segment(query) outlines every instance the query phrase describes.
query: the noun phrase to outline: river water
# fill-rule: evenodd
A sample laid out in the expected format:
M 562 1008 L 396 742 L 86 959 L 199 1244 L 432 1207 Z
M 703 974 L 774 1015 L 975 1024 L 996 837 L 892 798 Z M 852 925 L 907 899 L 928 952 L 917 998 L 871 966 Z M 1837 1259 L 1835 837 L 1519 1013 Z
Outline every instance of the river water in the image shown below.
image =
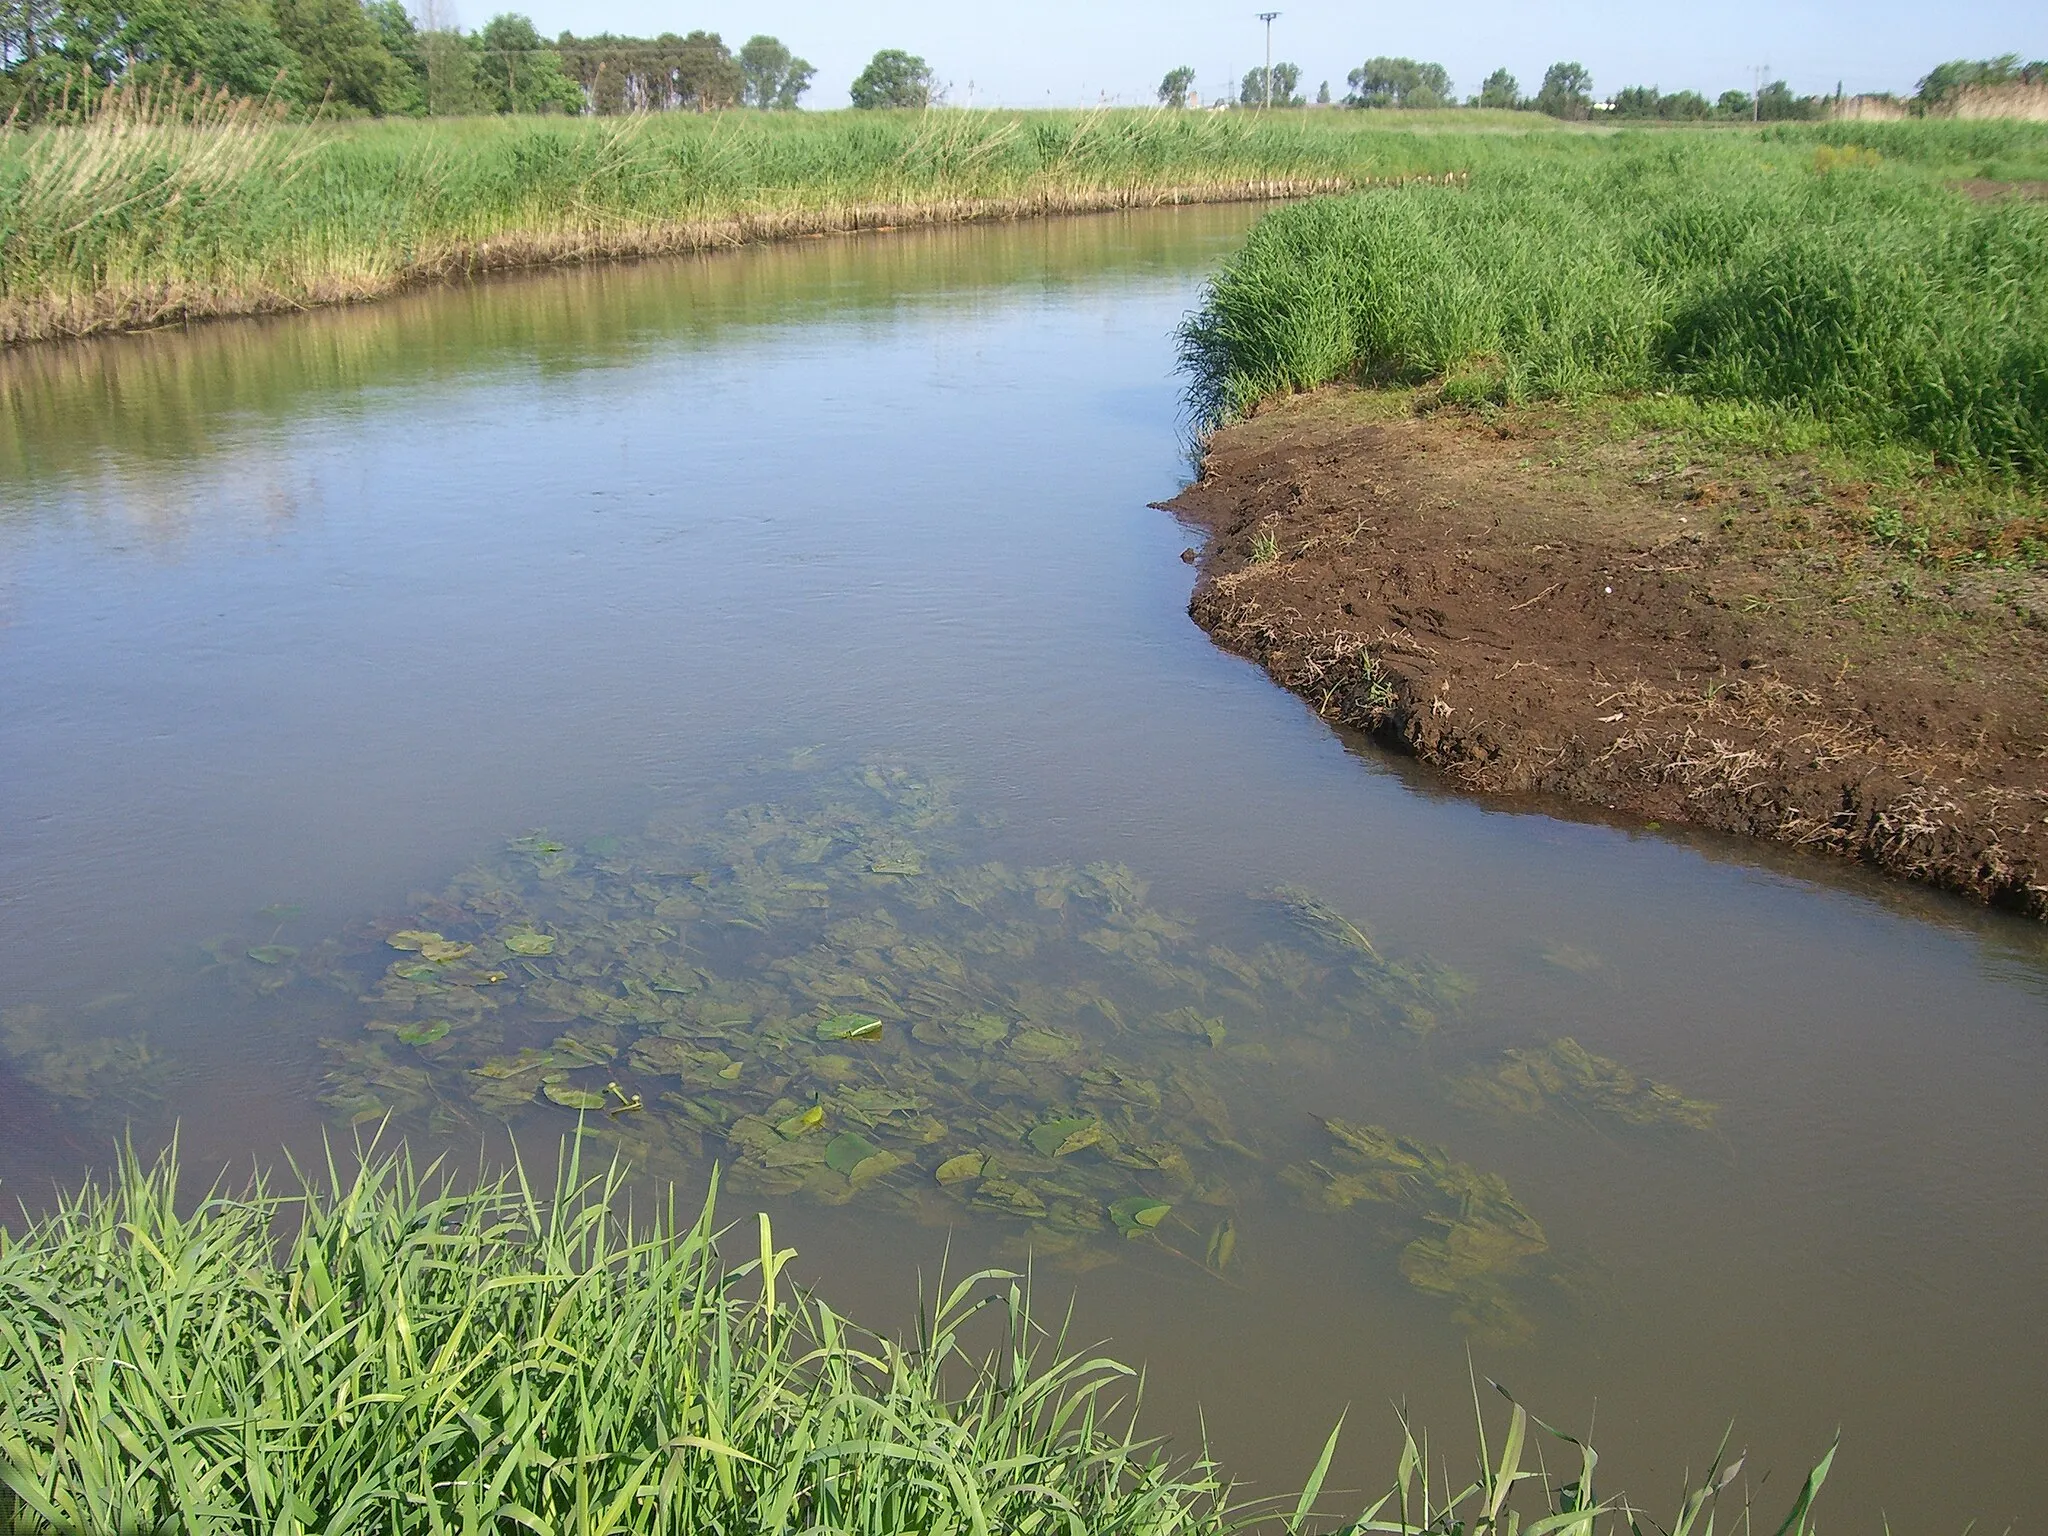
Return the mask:
M 1593 1429 L 1607 1483 L 1665 1513 L 1729 1427 L 1776 1510 L 1840 1428 L 1832 1523 L 1910 1530 L 2024 1522 L 2048 1488 L 2033 1447 L 2048 1437 L 2048 945 L 2037 927 L 1757 848 L 1444 794 L 1411 766 L 1333 730 L 1186 620 L 1188 532 L 1153 507 L 1189 475 L 1171 330 L 1254 213 L 1212 209 L 814 242 L 418 294 L 376 307 L 15 353 L 0 372 L 0 1184 L 30 1202 L 104 1164 L 123 1128 L 203 1169 L 265 1161 L 374 1120 L 469 1157 L 504 1123 L 548 1146 L 612 1080 L 647 1105 L 598 1128 L 648 1172 L 698 1185 L 722 1156 L 728 1216 L 767 1200 L 805 1275 L 840 1309 L 894 1326 L 937 1263 L 1033 1262 L 1042 1296 L 1148 1372 L 1147 1417 L 1266 1493 L 1298 1481 L 1348 1405 L 1337 1484 L 1384 1487 L 1403 1403 L 1441 1451 L 1465 1454 L 1473 1368 L 1561 1427 Z M 875 1016 L 881 1041 L 820 1040 Z

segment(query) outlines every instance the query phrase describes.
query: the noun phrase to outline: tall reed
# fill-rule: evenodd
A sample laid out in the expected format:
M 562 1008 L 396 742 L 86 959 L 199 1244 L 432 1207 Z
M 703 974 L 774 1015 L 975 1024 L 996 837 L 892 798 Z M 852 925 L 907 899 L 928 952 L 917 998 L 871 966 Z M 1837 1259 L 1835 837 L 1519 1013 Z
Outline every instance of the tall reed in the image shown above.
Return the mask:
M 464 1193 L 401 1154 L 368 1153 L 280 1196 L 261 1185 L 182 1199 L 175 1154 L 148 1165 L 128 1155 L 109 1187 L 90 1186 L 0 1244 L 0 1531 L 113 1533 L 774 1532 L 797 1531 L 1221 1536 L 1268 1522 L 1295 1536 L 1312 1522 L 1338 1439 L 1333 1432 L 1298 1499 L 1242 1507 L 1211 1460 L 1174 1463 L 1134 1429 L 1135 1373 L 1037 1326 L 1019 1276 L 992 1270 L 939 1286 L 907 1346 L 859 1329 L 790 1283 L 767 1217 L 729 1236 L 745 1260 L 727 1262 L 709 1200 L 695 1216 L 631 1204 L 616 1166 L 586 1177 L 572 1142 L 551 1191 L 537 1192 L 521 1169 Z M 1458 1489 L 1410 1433 L 1390 1492 L 1341 1528 L 1406 1536 L 1521 1529 L 1585 1536 L 1634 1528 L 1632 1506 L 1594 1494 L 1594 1453 L 1514 1406 L 1497 1455 L 1480 1420 L 1480 1472 Z M 1681 1536 L 1711 1532 L 1714 1503 L 1740 1470 L 1717 1461 L 1670 1528 Z M 1569 1443 L 1575 1470 L 1563 1483 L 1526 1464 L 1538 1435 Z M 1782 1531 L 1802 1533 L 1827 1461 L 1809 1479 Z
M 1605 156 L 1568 167 L 1532 159 L 1457 189 L 1427 188 L 1325 201 L 1272 214 L 1214 282 L 1182 339 L 1198 406 L 1212 421 L 1246 409 L 1262 397 L 1346 377 L 1412 382 L 1434 379 L 1507 401 L 1670 389 L 1808 415 L 1851 439 L 1915 442 L 1949 460 L 2037 479 L 2048 476 L 2048 206 L 2020 200 L 1976 202 L 1913 165 L 1886 164 L 1881 151 L 1845 158 L 1830 146 L 1855 139 L 1840 126 L 1807 138 L 1632 137 Z M 1945 142 L 1927 126 L 1864 125 L 1875 142 L 1896 146 Z M 2012 145 L 2009 125 L 1985 137 Z

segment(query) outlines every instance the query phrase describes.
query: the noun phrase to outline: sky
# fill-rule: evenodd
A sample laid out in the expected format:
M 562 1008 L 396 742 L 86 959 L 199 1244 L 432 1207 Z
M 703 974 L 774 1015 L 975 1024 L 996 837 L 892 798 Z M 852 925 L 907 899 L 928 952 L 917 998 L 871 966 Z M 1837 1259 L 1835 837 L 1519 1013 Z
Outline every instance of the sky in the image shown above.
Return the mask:
M 1942 60 L 2017 52 L 2029 59 L 2048 58 L 2048 5 L 2041 0 L 1870 0 L 1697 0 L 1690 4 L 1585 0 L 1462 0 L 1456 5 L 1376 6 L 1345 0 L 1035 0 L 1000 6 L 952 0 L 455 0 L 460 24 L 474 29 L 503 7 L 524 7 L 544 33 L 718 31 L 733 48 L 755 33 L 773 34 L 818 68 L 808 107 L 844 106 L 850 82 L 876 49 L 901 48 L 926 58 L 956 104 L 1025 106 L 1149 103 L 1166 70 L 1188 64 L 1205 99 L 1229 90 L 1265 57 L 1259 6 L 1284 6 L 1273 28 L 1274 59 L 1298 63 L 1309 95 L 1323 79 L 1341 99 L 1347 72 L 1374 55 L 1406 56 L 1445 64 L 1461 95 L 1473 94 L 1489 72 L 1505 65 L 1532 94 L 1549 63 L 1571 59 L 1589 67 L 1598 96 L 1635 83 L 1704 92 L 1754 88 L 1756 66 L 1767 64 L 1798 93 L 1910 91 L 1929 67 Z

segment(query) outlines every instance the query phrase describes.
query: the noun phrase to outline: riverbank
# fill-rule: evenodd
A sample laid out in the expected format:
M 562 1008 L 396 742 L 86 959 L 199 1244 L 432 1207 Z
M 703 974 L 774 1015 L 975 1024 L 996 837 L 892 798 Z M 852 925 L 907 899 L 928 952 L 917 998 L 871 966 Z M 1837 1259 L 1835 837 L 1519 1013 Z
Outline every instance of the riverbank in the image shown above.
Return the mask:
M 368 300 L 424 283 L 506 269 L 679 254 L 750 243 L 883 228 L 1211 202 L 1293 198 L 1363 186 L 1461 178 L 1475 164 L 1522 157 L 1537 142 L 1567 156 L 1597 151 L 1599 136 L 1528 114 L 1462 113 L 1454 125 L 1423 122 L 1390 128 L 1344 113 L 1213 114 L 1155 111 L 727 113 L 572 119 L 535 117 L 311 124 L 279 121 L 249 103 L 183 104 L 177 114 L 115 96 L 91 122 L 0 136 L 0 345 Z
M 1815 454 L 1725 449 L 1588 410 L 1445 406 L 1442 392 L 1331 387 L 1270 402 L 1209 440 L 1201 480 L 1168 506 L 1209 535 L 1190 612 L 1219 643 L 1254 660 L 1325 715 L 1412 753 L 1476 793 L 1546 793 L 1656 821 L 1682 821 L 1865 861 L 1891 873 L 2048 918 L 2048 575 L 2026 550 L 2048 539 L 2048 512 L 1989 523 L 2001 544 L 1946 561 L 1915 529 L 1960 525 L 1962 489 L 1858 480 Z

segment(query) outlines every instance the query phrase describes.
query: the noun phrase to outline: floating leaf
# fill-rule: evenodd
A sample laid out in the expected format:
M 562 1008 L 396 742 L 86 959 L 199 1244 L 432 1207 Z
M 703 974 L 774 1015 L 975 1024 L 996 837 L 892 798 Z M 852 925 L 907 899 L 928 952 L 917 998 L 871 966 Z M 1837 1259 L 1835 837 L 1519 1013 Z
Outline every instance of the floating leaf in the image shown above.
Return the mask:
M 903 1165 L 908 1159 L 893 1151 L 879 1150 L 855 1164 L 847 1173 L 848 1180 L 857 1190 L 879 1177 Z
M 504 935 L 501 941 L 506 949 L 513 954 L 525 957 L 541 957 L 553 955 L 557 943 L 554 936 L 529 929 L 511 931 Z
M 274 943 L 253 947 L 246 952 L 249 959 L 266 966 L 279 966 L 284 965 L 297 958 L 300 952 L 296 947 Z
M 828 1166 L 841 1174 L 850 1174 L 859 1165 L 878 1154 L 882 1150 L 856 1132 L 845 1132 L 834 1138 L 826 1147 L 825 1159 Z
M 435 1043 L 449 1035 L 453 1026 L 451 1021 L 443 1019 L 403 1025 L 395 1031 L 397 1037 L 402 1043 L 417 1046 Z
M 741 1075 L 744 1068 L 744 1062 L 735 1060 L 725 1067 L 719 1070 L 716 1075 L 722 1079 L 729 1082 L 736 1081 Z
M 775 1128 L 782 1137 L 793 1141 L 810 1131 L 823 1126 L 826 1117 L 823 1105 L 814 1105 L 809 1108 L 778 1123 Z
M 857 1041 L 868 1042 L 879 1040 L 883 1033 L 883 1024 L 880 1019 L 862 1015 L 844 1014 L 828 1018 L 818 1024 L 815 1034 L 819 1040 L 829 1042 Z
M 947 1159 L 938 1166 L 935 1176 L 939 1184 L 947 1186 L 981 1178 L 986 1162 L 985 1156 L 977 1151 L 957 1155 Z
M 393 974 L 413 982 L 436 981 L 444 978 L 439 968 L 429 963 L 412 963 L 395 966 Z
M 1134 1237 L 1158 1227 L 1172 1209 L 1170 1203 L 1147 1196 L 1129 1196 L 1113 1202 L 1108 1208 L 1110 1216 L 1115 1225 L 1128 1236 Z
M 474 945 L 440 939 L 434 939 L 422 943 L 417 947 L 424 958 L 432 962 L 443 963 L 467 957 L 474 952 Z
M 402 930 L 391 935 L 387 940 L 390 947 L 402 951 L 421 951 L 425 945 L 445 942 L 443 936 L 437 932 L 422 930 Z
M 983 1180 L 974 1193 L 973 1204 L 1009 1214 L 1034 1218 L 1045 1214 L 1046 1209 L 1044 1201 L 1030 1189 L 1011 1180 L 991 1177 Z
M 1034 1128 L 1027 1138 L 1031 1147 L 1042 1156 L 1058 1158 L 1099 1143 L 1101 1139 L 1101 1129 L 1093 1119 L 1086 1117 L 1053 1120 Z
M 548 1101 L 564 1108 L 581 1111 L 602 1110 L 608 1102 L 604 1092 L 577 1087 L 560 1074 L 551 1073 L 542 1081 L 542 1094 Z

